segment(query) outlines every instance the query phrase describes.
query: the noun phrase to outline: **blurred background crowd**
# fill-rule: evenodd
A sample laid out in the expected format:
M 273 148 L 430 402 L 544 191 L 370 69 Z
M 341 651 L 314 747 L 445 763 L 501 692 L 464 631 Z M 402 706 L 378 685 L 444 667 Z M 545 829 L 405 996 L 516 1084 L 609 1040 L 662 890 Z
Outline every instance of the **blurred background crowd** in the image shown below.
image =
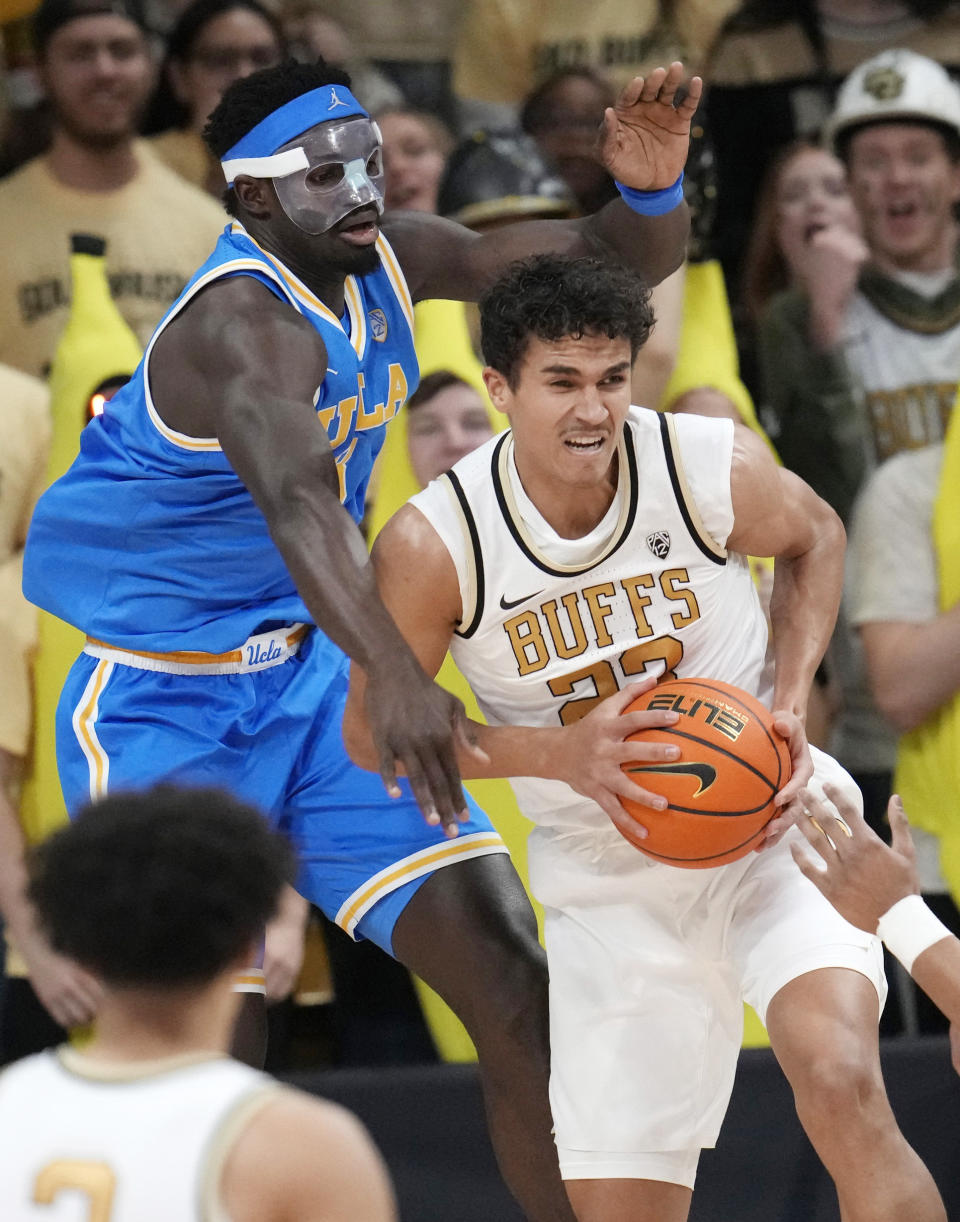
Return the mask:
M 684 184 L 693 219 L 688 263 L 653 292 L 658 325 L 634 372 L 634 401 L 661 410 L 730 415 L 764 434 L 779 456 L 838 511 L 849 531 L 848 580 L 842 616 L 811 700 L 810 739 L 834 753 L 863 787 L 868 820 L 882 832 L 887 797 L 896 783 L 917 828 L 923 888 L 939 915 L 960 934 L 960 427 L 951 421 L 960 373 L 960 278 L 957 274 L 960 128 L 960 4 L 942 0 L 410 0 L 31 0 L 0 0 L 0 620 L 5 630 L 0 673 L 0 906 L 7 929 L 6 979 L 0 1007 L 0 1062 L 46 1045 L 91 1012 L 93 984 L 44 945 L 22 896 L 21 851 L 64 817 L 53 759 L 53 713 L 64 674 L 80 646 L 72 630 L 29 609 L 19 594 L 20 553 L 35 497 L 71 463 L 82 427 L 132 371 L 154 328 L 224 227 L 222 172 L 200 138 L 207 117 L 230 81 L 289 56 L 341 64 L 383 131 L 387 207 L 438 212 L 477 230 L 519 220 L 591 213 L 617 194 L 592 152 L 599 119 L 630 78 L 678 58 L 706 81 Z M 291 895 L 266 940 L 274 1067 L 470 1058 L 469 1040 L 439 1001 L 378 952 L 355 944 Z M 422 384 L 388 435 L 367 516 L 370 537 L 410 494 L 503 426 L 484 395 L 475 311 L 457 302 L 421 302 L 415 315 Z M 886 1035 L 939 1030 L 940 1020 L 899 976 L 882 1025 Z M 505 782 L 479 782 L 477 791 L 523 867 L 525 826 Z M 772 578 L 762 558 L 754 566 L 762 591 Z M 466 699 L 465 686 L 449 665 L 443 676 Z

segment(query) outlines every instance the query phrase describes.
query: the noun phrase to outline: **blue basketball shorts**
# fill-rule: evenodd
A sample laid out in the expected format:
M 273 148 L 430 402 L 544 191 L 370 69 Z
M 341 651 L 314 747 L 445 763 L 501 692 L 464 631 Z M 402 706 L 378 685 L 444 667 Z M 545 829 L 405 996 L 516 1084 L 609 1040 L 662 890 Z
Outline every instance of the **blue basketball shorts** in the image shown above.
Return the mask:
M 346 755 L 341 730 L 349 673 L 349 660 L 319 631 L 292 633 L 290 628 L 252 638 L 231 655 L 148 655 L 89 642 L 68 675 L 57 711 L 57 764 L 69 813 L 110 792 L 145 788 L 160 782 L 222 788 L 261 809 L 273 824 L 288 835 L 300 858 L 298 890 L 352 936 L 368 938 L 392 954 L 393 925 L 417 889 L 435 870 L 470 858 L 508 851 L 484 812 L 467 796 L 470 817 L 453 840 L 426 823 L 404 779 L 401 798 L 389 798 L 378 775 L 358 768 Z

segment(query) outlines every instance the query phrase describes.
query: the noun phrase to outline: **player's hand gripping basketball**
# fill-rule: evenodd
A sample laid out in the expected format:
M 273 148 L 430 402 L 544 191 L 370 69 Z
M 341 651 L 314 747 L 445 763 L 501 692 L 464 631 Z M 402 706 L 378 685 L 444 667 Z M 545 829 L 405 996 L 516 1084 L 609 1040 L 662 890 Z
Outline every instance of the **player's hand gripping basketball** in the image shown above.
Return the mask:
M 600 703 L 582 719 L 566 727 L 561 738 L 563 744 L 556 775 L 582 795 L 596 802 L 616 825 L 629 824 L 634 835 L 646 836 L 646 829 L 627 816 L 619 800 L 622 796 L 659 810 L 666 808 L 666 799 L 643 788 L 623 772 L 622 765 L 637 762 L 649 763 L 677 760 L 680 754 L 678 747 L 659 743 L 627 741 L 628 735 L 647 729 L 675 724 L 679 717 L 675 712 L 646 710 L 630 713 L 623 712 L 640 695 L 656 685 L 656 679 L 651 678 L 627 686 Z
M 449 837 L 458 835 L 458 823 L 468 818 L 457 759 L 458 746 L 486 762 L 487 757 L 474 741 L 462 702 L 429 679 L 417 665 L 402 669 L 399 657 L 394 665 L 376 675 L 368 672 L 365 699 L 366 714 L 378 756 L 380 774 L 389 795 L 396 798 L 401 792 L 397 782 L 398 769 L 407 776 L 415 798 L 428 823 L 442 825 Z
M 696 76 L 689 81 L 686 94 L 678 105 L 674 104 L 684 73 L 683 65 L 677 60 L 667 69 L 659 66 L 646 77 L 636 77 L 624 88 L 615 105 L 605 111 L 598 139 L 598 155 L 606 169 L 621 183 L 636 190 L 661 190 L 671 186 L 683 171 L 688 151 L 690 127 L 702 93 L 702 79 Z
M 778 793 L 773 801 L 779 812 L 767 825 L 765 837 L 758 847 L 758 852 L 770 848 L 780 840 L 787 830 L 797 822 L 802 810 L 801 795 L 813 775 L 813 764 L 803 722 L 792 712 L 774 709 L 773 716 L 775 729 L 786 740 L 790 754 L 792 767 L 790 780 Z

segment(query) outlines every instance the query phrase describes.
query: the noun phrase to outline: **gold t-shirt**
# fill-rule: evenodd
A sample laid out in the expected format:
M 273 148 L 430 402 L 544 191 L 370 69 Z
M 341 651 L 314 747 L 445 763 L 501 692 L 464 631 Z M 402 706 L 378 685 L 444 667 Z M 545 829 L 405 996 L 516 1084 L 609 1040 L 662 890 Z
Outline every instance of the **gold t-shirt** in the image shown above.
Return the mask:
M 71 233 L 87 232 L 107 239 L 106 261 L 113 295 L 122 315 L 145 347 L 158 322 L 194 271 L 209 255 L 228 218 L 218 204 L 158 161 L 141 141 L 136 144 L 138 172 L 130 183 L 112 192 L 86 192 L 63 186 L 53 177 L 45 157 L 34 159 L 0 183 L 0 233 L 6 234 L 0 267 L 0 361 L 35 375 L 45 376 L 67 318 L 70 298 L 69 241 Z
M 637 75 L 680 58 L 691 72 L 699 70 L 716 33 L 725 18 L 738 6 L 738 0 L 676 0 L 671 23 L 661 20 L 661 0 L 598 0 L 586 6 L 581 0 L 470 0 L 459 31 L 454 56 L 454 91 L 460 97 L 485 102 L 518 105 L 536 84 L 562 68 L 587 67 L 608 78 L 618 90 Z
M 0 749 L 18 757 L 27 754 L 31 731 L 30 664 L 36 641 L 37 623 L 36 609 L 25 600 L 21 592 L 22 551 L 32 510 L 44 486 L 50 429 L 47 389 L 41 381 L 6 366 L 0 366 L 0 629 L 5 646 L 0 654 Z

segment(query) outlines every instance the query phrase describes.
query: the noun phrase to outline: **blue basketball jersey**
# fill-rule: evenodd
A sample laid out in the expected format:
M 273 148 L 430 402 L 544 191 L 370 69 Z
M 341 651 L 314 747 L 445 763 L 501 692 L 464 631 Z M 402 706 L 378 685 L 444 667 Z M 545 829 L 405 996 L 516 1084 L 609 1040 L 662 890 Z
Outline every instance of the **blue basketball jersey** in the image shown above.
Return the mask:
M 226 228 L 213 252 L 160 323 L 133 378 L 83 431 L 79 455 L 69 470 L 42 496 L 34 514 L 25 555 L 23 589 L 33 602 L 98 639 L 123 648 L 163 652 L 194 650 L 217 653 L 232 649 L 263 627 L 311 620 L 252 497 L 229 464 L 216 438 L 193 438 L 166 426 L 150 398 L 149 361 L 157 336 L 194 296 L 216 279 L 239 274 L 253 276 L 309 320 L 322 337 L 328 356 L 328 372 L 305 411 L 314 411 L 328 435 L 337 464 L 342 503 L 359 522 L 374 461 L 383 443 L 385 426 L 416 387 L 419 376 L 413 342 L 413 308 L 401 269 L 384 236 L 377 240 L 381 266 L 370 274 L 346 278 L 344 319 L 338 319 L 309 288 L 235 222 Z

